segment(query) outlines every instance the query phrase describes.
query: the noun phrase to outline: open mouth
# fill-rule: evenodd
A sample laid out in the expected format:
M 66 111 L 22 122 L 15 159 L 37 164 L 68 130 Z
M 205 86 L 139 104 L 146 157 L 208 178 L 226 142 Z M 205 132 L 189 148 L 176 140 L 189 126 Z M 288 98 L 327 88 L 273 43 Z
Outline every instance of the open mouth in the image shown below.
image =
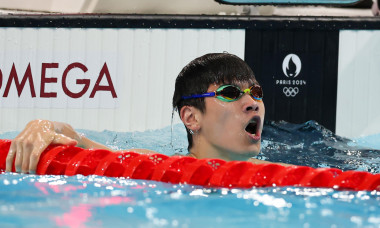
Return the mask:
M 246 125 L 245 131 L 249 133 L 253 139 L 258 140 L 261 138 L 259 129 L 260 123 L 260 118 L 259 116 L 255 116 L 255 117 L 251 119 L 247 126 Z

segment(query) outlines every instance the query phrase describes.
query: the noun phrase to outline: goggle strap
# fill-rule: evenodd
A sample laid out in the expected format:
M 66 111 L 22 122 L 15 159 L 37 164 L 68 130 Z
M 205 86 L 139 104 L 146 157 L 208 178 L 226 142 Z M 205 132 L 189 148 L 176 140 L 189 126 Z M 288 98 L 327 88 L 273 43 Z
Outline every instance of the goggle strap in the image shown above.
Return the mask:
M 198 94 L 187 96 L 182 96 L 182 99 L 186 99 L 197 98 L 208 97 L 212 97 L 216 96 L 215 92 L 208 92 L 210 93 Z

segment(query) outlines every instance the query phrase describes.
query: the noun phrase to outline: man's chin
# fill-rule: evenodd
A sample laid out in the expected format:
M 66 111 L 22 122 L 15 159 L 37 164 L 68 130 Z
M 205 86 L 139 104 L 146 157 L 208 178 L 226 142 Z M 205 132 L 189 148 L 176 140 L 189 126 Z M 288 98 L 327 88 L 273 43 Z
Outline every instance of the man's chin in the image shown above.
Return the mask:
M 251 145 L 249 149 L 250 149 L 249 152 L 252 156 L 256 156 L 260 153 L 261 149 L 261 142 L 259 142 L 253 145 Z
M 232 148 L 220 147 L 219 146 L 219 151 L 223 153 L 220 154 L 225 154 L 221 157 L 226 157 L 224 158 L 228 160 L 243 161 L 247 161 L 249 158 L 257 156 L 260 152 L 260 142 L 258 143 L 245 146 L 240 146 L 240 147 L 237 145 Z
M 239 158 L 235 160 L 237 160 L 246 161 L 251 158 L 257 156 L 260 152 L 260 150 L 256 148 L 253 148 L 255 149 L 247 150 L 234 153 L 239 155 L 238 156 Z

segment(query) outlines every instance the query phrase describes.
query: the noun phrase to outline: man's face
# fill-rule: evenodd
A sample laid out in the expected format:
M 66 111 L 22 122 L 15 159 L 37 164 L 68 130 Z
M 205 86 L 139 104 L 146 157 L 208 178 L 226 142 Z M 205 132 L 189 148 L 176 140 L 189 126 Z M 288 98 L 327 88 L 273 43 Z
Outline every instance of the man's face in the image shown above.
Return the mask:
M 237 100 L 232 102 L 225 102 L 215 98 L 205 98 L 205 111 L 202 116 L 202 120 L 199 134 L 211 147 L 231 157 L 230 159 L 254 156 L 260 152 L 261 140 L 261 135 L 263 126 L 265 110 L 264 104 L 262 100 L 260 101 L 254 99 L 247 93 Z M 221 86 L 216 84 L 209 85 L 208 91 L 215 91 Z M 250 85 L 247 83 L 237 85 L 242 91 L 250 87 Z

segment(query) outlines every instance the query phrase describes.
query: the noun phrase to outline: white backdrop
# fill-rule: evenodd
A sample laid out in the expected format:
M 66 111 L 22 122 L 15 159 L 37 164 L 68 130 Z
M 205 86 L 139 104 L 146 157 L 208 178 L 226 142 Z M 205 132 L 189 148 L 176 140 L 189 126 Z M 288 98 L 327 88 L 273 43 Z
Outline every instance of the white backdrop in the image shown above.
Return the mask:
M 49 28 L 0 28 L 0 68 L 2 75 L 0 83 L 0 131 L 21 130 L 27 122 L 33 119 L 47 119 L 68 122 L 74 127 L 95 130 L 131 131 L 161 128 L 170 124 L 172 111 L 171 102 L 176 77 L 184 65 L 193 59 L 206 53 L 227 51 L 244 58 L 245 30 L 169 29 L 89 29 Z M 77 83 L 77 79 L 88 80 L 88 90 L 84 89 L 84 83 Z M 96 87 L 95 82 L 100 79 L 100 86 Z M 18 83 L 14 79 L 17 72 Z M 77 94 L 77 98 L 72 98 L 72 94 Z M 67 70 L 66 79 L 62 77 Z M 22 78 L 26 80 L 23 87 Z M 45 86 L 41 93 L 41 85 Z M 83 90 L 84 94 L 78 94 Z
M 337 111 L 336 131 L 338 135 L 349 137 L 356 137 L 373 134 L 380 133 L 380 31 L 361 31 L 348 30 L 340 32 L 339 55 L 338 82 Z

